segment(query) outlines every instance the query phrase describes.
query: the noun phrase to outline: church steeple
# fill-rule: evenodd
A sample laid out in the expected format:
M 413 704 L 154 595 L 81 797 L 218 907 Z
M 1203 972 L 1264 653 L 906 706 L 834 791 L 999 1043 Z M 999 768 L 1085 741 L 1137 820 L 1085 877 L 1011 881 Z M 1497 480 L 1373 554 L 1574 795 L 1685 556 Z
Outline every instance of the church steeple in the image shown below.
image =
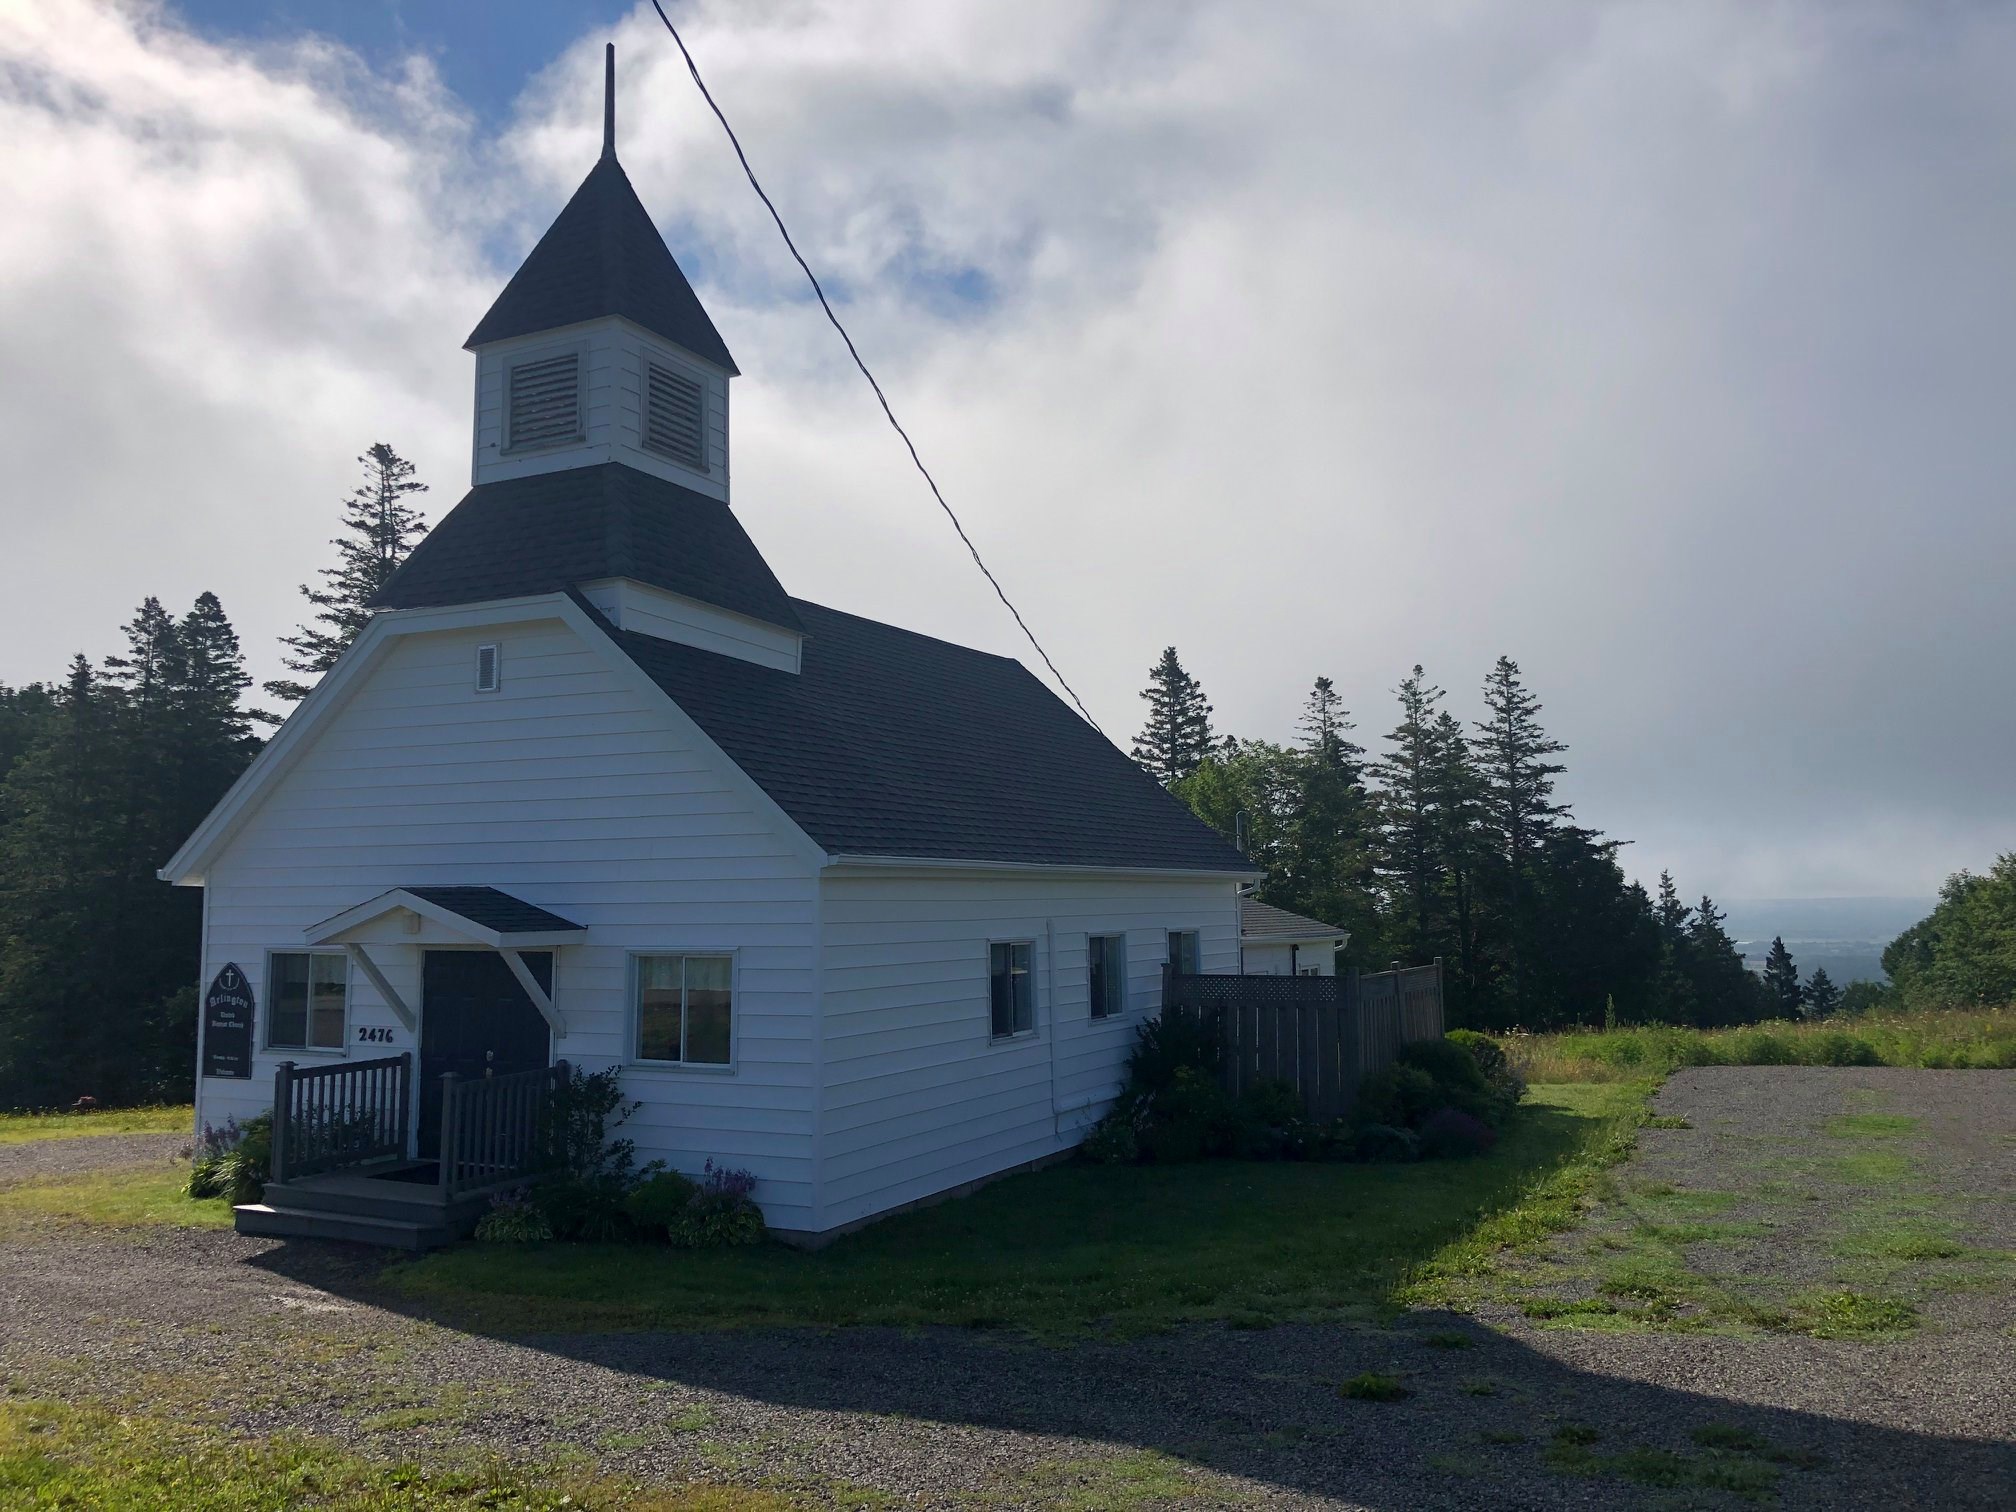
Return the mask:
M 738 370 L 722 338 L 645 210 L 616 155 L 614 45 L 605 52 L 603 143 L 598 161 L 465 343 L 478 359 L 473 483 L 483 484 L 609 461 L 631 466 L 726 502 L 729 488 L 728 388 Z
M 605 55 L 603 153 L 467 341 L 477 365 L 472 490 L 423 540 L 375 600 L 384 609 L 477 603 L 567 591 L 579 595 L 621 632 L 689 645 L 788 672 L 797 672 L 803 631 L 792 602 L 729 507 L 729 385 L 737 371 L 725 345 L 639 200 L 615 155 L 613 47 Z

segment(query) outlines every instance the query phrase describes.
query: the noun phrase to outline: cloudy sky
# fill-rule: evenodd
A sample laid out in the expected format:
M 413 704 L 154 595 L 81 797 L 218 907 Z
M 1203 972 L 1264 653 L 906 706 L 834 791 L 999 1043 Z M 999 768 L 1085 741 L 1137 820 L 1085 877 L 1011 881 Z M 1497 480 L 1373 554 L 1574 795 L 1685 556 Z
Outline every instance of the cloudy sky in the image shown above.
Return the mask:
M 1132 733 L 1147 665 L 1173 641 L 1232 732 L 1285 738 L 1313 677 L 1331 675 L 1372 738 L 1392 724 L 1390 687 L 1418 660 L 1466 714 L 1494 657 L 1515 656 L 1571 752 L 1566 793 L 1584 820 L 1630 840 L 1629 869 L 1728 896 L 1917 893 L 2016 844 L 2016 422 L 2016 9 L 1968 4 L 1129 3 L 1125 0 L 683 0 L 674 11 L 764 178 L 981 547 L 1109 735 Z M 471 360 L 459 343 L 596 155 L 601 43 L 619 44 L 621 157 L 738 358 L 734 504 L 789 588 L 805 597 L 1010 654 L 1025 653 L 820 319 L 647 4 L 272 3 L 0 0 L 0 509 L 0 682 L 55 677 L 75 650 L 101 656 L 138 599 L 218 591 L 266 676 L 366 444 L 384 439 L 418 462 L 437 518 L 467 487 Z

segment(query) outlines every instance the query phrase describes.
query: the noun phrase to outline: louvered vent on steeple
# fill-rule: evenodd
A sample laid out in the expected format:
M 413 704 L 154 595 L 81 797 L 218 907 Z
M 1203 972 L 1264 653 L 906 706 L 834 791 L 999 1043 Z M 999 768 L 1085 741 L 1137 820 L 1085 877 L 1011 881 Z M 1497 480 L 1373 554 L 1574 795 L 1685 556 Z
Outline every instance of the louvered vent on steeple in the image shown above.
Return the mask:
M 580 354 L 573 352 L 516 364 L 510 369 L 509 384 L 508 450 L 516 451 L 574 443 L 583 439 L 580 385 Z
M 696 470 L 707 471 L 704 423 L 704 389 L 698 381 L 654 363 L 646 363 L 646 398 L 643 434 L 644 446 Z

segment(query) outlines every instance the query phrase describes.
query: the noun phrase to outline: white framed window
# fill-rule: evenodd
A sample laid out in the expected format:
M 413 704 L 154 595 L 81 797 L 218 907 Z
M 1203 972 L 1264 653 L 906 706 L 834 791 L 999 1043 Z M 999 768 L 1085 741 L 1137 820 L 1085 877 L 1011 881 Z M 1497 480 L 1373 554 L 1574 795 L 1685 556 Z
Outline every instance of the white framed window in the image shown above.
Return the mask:
M 1088 993 L 1091 1017 L 1095 1019 L 1118 1016 L 1126 1011 L 1126 938 L 1124 934 L 1093 935 L 1088 938 Z
M 582 395 L 582 351 L 576 349 L 528 358 L 509 365 L 506 376 L 506 452 L 521 452 L 577 443 L 584 439 Z
M 997 1040 L 1034 1033 L 1033 941 L 1006 941 L 989 944 L 991 1036 Z
M 346 1047 L 349 961 L 344 952 L 270 952 L 267 959 L 266 1046 L 270 1049 L 343 1053 Z
M 732 1067 L 734 1042 L 734 957 L 728 953 L 644 953 L 634 957 L 631 1058 L 640 1064 L 725 1069 Z
M 501 682 L 501 648 L 497 644 L 489 643 L 476 646 L 475 663 L 475 692 L 488 693 L 497 691 Z
M 1170 930 L 1168 934 L 1167 961 L 1178 974 L 1198 974 L 1201 970 L 1201 953 L 1199 932 L 1195 930 Z
M 702 473 L 708 471 L 706 440 L 706 388 L 699 378 L 648 357 L 643 358 L 641 424 L 643 447 Z

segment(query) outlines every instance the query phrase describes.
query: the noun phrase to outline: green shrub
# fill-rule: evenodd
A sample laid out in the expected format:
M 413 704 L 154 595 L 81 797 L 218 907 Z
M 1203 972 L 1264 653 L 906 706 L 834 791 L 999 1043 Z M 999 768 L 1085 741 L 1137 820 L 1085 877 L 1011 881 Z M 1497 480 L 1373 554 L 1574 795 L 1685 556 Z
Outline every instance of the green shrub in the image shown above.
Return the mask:
M 1221 1066 L 1221 1052 L 1216 1022 L 1209 1014 L 1167 1013 L 1142 1022 L 1127 1064 L 1129 1089 L 1139 1094 L 1159 1093 L 1174 1086 L 1181 1071 L 1190 1070 L 1214 1080 Z
M 474 1236 L 478 1241 L 498 1243 L 524 1243 L 550 1240 L 555 1236 L 546 1216 L 531 1200 L 528 1192 L 522 1188 L 492 1197 L 490 1208 L 475 1225 Z
M 1471 1030 L 1457 1029 L 1449 1032 L 1444 1038 L 1468 1052 L 1484 1077 L 1491 1099 L 1494 1116 L 1487 1121 L 1500 1126 L 1526 1094 L 1526 1084 L 1515 1068 L 1503 1046 L 1493 1039 Z
M 1396 1055 L 1396 1063 L 1425 1071 L 1440 1090 L 1453 1095 L 1444 1098 L 1446 1105 L 1464 1107 L 1466 1101 L 1483 1102 L 1488 1094 L 1488 1085 L 1477 1061 L 1466 1047 L 1446 1039 L 1417 1040 L 1402 1045 Z
M 191 1172 L 185 1186 L 186 1195 L 196 1198 L 226 1197 L 233 1205 L 256 1203 L 262 1199 L 265 1185 L 270 1178 L 272 1114 L 268 1111 L 239 1124 L 234 1118 L 218 1130 L 206 1125 L 192 1156 Z
M 550 1175 L 539 1180 L 531 1190 L 529 1202 L 541 1213 L 556 1239 L 593 1243 L 616 1242 L 632 1238 L 635 1230 L 626 1205 L 633 1182 L 606 1176 L 582 1177 Z
M 1233 1106 L 1232 1153 L 1243 1159 L 1308 1159 L 1320 1142 L 1320 1134 L 1304 1120 L 1301 1096 L 1292 1084 L 1280 1079 L 1262 1079 L 1243 1089 Z
M 691 1179 L 675 1171 L 665 1170 L 648 1176 L 626 1194 L 624 1201 L 626 1213 L 639 1234 L 656 1239 L 667 1239 L 671 1231 L 682 1219 L 699 1187 Z
M 1368 1075 L 1361 1084 L 1355 1110 L 1356 1120 L 1361 1126 L 1382 1125 L 1397 1128 L 1411 1128 L 1447 1102 L 1439 1094 L 1435 1079 L 1426 1071 L 1416 1066 L 1394 1063 Z
M 1375 1162 L 1398 1162 L 1415 1160 L 1419 1154 L 1419 1137 L 1410 1129 L 1380 1124 L 1370 1124 L 1357 1130 L 1353 1150 L 1356 1159 Z
M 1192 1066 L 1178 1066 L 1169 1086 L 1151 1095 L 1146 1104 L 1146 1119 L 1139 1137 L 1144 1157 L 1165 1164 L 1225 1154 L 1231 1147 L 1237 1129 L 1232 1103 L 1212 1074 Z
M 1081 1154 L 1097 1164 L 1132 1164 L 1140 1158 L 1140 1145 L 1133 1104 L 1123 1099 L 1094 1126 L 1080 1146 Z
M 760 1209 L 752 1198 L 757 1178 L 747 1171 L 717 1167 L 708 1159 L 702 1181 L 669 1231 L 672 1243 L 689 1248 L 711 1248 L 760 1243 L 767 1229 Z

